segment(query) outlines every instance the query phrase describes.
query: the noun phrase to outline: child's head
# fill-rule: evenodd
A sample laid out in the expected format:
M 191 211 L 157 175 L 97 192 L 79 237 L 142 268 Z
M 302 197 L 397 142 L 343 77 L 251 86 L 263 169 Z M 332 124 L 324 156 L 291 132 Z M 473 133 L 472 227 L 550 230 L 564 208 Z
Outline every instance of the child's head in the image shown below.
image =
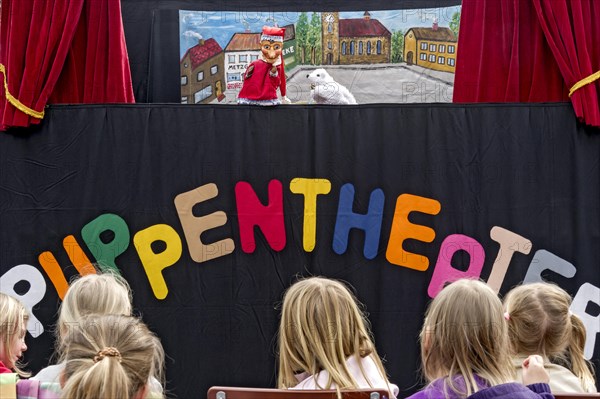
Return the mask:
M 25 336 L 29 315 L 26 309 L 20 301 L 6 294 L 0 292 L 0 361 L 8 368 L 13 370 L 22 376 L 28 376 L 29 374 L 22 371 L 17 361 L 27 349 L 25 342 Z
M 478 390 L 474 374 L 486 380 L 491 385 L 497 385 L 512 380 L 513 373 L 508 352 L 507 331 L 501 301 L 493 290 L 483 282 L 475 280 L 458 280 L 444 288 L 430 304 L 426 312 L 424 324 L 420 335 L 423 372 L 428 381 L 446 377 L 446 387 L 466 397 Z M 464 386 L 457 385 L 454 378 L 461 374 L 465 382 Z
M 131 316 L 109 315 L 95 315 L 84 318 L 77 327 L 71 328 L 65 337 L 65 369 L 60 381 L 63 386 L 61 398 L 77 399 L 108 398 L 121 398 L 128 399 L 144 397 L 149 377 L 153 375 L 158 367 L 162 369 L 164 362 L 164 353 L 159 340 L 141 321 Z
M 64 336 L 72 326 L 76 325 L 84 316 L 96 314 L 99 315 L 111 314 L 122 315 L 131 315 L 132 311 L 132 297 L 130 288 L 126 280 L 117 274 L 109 273 L 102 274 L 89 274 L 81 277 L 72 282 L 64 298 L 59 311 L 57 334 L 57 342 L 59 350 Z
M 569 310 L 572 299 L 566 291 L 556 285 L 548 283 L 532 283 L 518 286 L 514 288 L 504 297 L 504 308 L 508 322 L 508 330 L 511 347 L 514 353 L 523 355 L 540 354 L 552 360 L 563 360 L 581 380 L 584 388 L 593 383 L 593 375 L 584 357 L 584 349 L 586 333 L 584 323 Z
M 349 356 L 365 357 L 371 355 L 378 366 L 383 377 L 385 377 L 385 372 L 371 338 L 368 321 L 360 309 L 356 299 L 346 286 L 337 281 L 319 277 L 312 277 L 297 282 L 290 287 L 284 296 L 279 336 L 279 387 L 286 388 L 298 384 L 294 374 L 305 372 L 313 375 L 325 369 L 330 374 L 329 385 L 321 388 L 328 389 L 334 384 L 339 388 L 358 388 L 345 363 Z

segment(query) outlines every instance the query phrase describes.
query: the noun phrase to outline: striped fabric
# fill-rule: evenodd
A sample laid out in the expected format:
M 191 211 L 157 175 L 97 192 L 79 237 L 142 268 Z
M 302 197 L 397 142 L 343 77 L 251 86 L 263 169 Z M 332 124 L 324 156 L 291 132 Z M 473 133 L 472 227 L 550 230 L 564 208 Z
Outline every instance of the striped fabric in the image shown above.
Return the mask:
M 43 382 L 31 380 L 19 380 L 16 386 L 16 392 L 17 394 L 16 399 L 58 399 L 61 391 L 60 384 L 55 382 Z

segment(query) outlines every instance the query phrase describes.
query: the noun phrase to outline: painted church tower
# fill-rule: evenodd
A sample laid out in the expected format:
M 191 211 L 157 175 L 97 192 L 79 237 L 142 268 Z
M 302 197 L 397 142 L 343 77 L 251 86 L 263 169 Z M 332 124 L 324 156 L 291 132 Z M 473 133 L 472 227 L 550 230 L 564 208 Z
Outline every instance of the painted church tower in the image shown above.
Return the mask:
M 339 42 L 339 12 L 321 12 L 322 32 L 322 63 L 326 65 L 335 65 L 339 64 L 340 57 Z

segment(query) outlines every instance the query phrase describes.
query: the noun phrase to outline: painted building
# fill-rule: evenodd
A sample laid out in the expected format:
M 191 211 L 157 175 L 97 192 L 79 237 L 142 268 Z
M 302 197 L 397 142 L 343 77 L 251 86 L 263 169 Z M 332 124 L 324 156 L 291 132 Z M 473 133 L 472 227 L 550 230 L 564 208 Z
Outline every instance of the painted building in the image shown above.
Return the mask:
M 260 33 L 244 32 L 234 34 L 225 48 L 224 55 L 224 66 L 226 78 L 226 90 L 241 90 L 243 81 L 242 77 L 250 62 L 258 59 L 260 52 Z
M 233 34 L 224 51 L 224 65 L 226 80 L 226 90 L 240 90 L 242 86 L 242 77 L 249 64 L 253 61 L 258 59 L 260 52 L 260 39 L 261 33 L 243 32 Z M 284 44 L 282 52 L 286 69 L 287 71 L 297 64 L 295 57 L 296 49 L 295 33 L 294 24 L 285 26 Z
M 187 50 L 180 62 L 181 88 L 181 103 L 185 104 L 208 103 L 215 99 L 222 100 L 224 89 L 224 79 L 225 75 L 223 69 L 224 54 L 220 45 L 212 38 L 206 40 L 200 39 L 198 44 Z
M 322 34 L 322 62 L 327 65 L 344 64 L 362 64 L 389 63 L 391 59 L 391 33 L 379 20 L 371 18 L 370 14 L 367 10 L 362 18 L 339 19 L 339 12 L 321 12 Z
M 454 73 L 456 60 L 457 46 L 457 39 L 454 33 L 449 28 L 443 27 L 439 27 L 435 21 L 431 28 L 423 27 L 415 27 L 408 30 L 404 37 L 404 59 L 407 64 L 411 65 L 415 64 L 426 68 Z

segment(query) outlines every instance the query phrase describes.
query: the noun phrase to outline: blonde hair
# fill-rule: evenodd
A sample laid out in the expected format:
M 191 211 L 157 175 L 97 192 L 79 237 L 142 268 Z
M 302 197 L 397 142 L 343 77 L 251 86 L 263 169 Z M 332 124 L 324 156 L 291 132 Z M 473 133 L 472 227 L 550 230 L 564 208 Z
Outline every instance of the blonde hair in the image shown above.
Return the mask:
M 60 397 L 72 399 L 119 398 L 127 399 L 132 398 L 145 387 L 150 377 L 164 366 L 164 351 L 158 338 L 148 329 L 146 325 L 135 317 L 116 315 L 97 315 L 84 318 L 78 326 L 70 330 L 65 337 L 65 357 L 66 363 L 64 373 L 65 383 Z
M 443 289 L 430 304 L 426 312 L 424 324 L 420 335 L 422 364 L 423 373 L 429 382 L 443 377 L 445 395 L 449 396 L 447 390 L 452 390 L 457 396 L 466 397 L 480 390 L 475 375 L 483 379 L 491 386 L 513 381 L 514 373 L 508 351 L 507 329 L 503 315 L 502 303 L 494 291 L 482 281 L 463 279 L 452 283 Z M 460 375 L 464 381 L 464 386 L 458 378 Z
M 361 311 L 357 300 L 345 285 L 337 281 L 320 277 L 311 277 L 297 282 L 290 287 L 284 296 L 281 320 L 279 331 L 279 364 L 278 387 L 288 388 L 299 384 L 294 375 L 301 371 L 315 376 L 315 382 L 320 389 L 331 389 L 334 383 L 337 390 L 360 388 L 348 369 L 346 363 L 347 357 L 354 356 L 358 359 L 371 356 L 384 380 L 389 384 L 382 362 L 376 351 L 371 335 L 367 318 Z M 330 376 L 324 387 L 318 385 L 316 374 L 325 369 Z M 365 379 L 371 384 L 364 371 L 358 361 Z
M 12 353 L 12 345 L 15 339 L 21 339 L 21 334 L 26 333 L 26 329 L 29 318 L 28 312 L 22 303 L 13 297 L 0 292 L 0 345 L 4 348 L 4 352 L 8 359 L 6 366 L 13 369 L 16 373 L 23 377 L 27 377 L 31 374 L 22 370 L 18 360 L 14 365 L 11 360 L 15 354 Z
M 101 315 L 105 314 L 132 315 L 132 295 L 128 282 L 118 274 L 107 272 L 102 274 L 89 274 L 78 278 L 72 282 L 60 306 L 56 332 L 57 338 L 57 351 L 60 357 L 62 350 L 63 339 L 70 328 L 77 325 L 84 316 L 96 314 Z
M 519 286 L 512 289 L 506 296 L 504 300 L 505 309 L 509 315 L 508 330 L 512 349 L 515 354 L 529 355 L 535 353 L 543 355 L 551 361 L 566 365 L 580 380 L 582 388 L 587 391 L 595 386 L 595 381 L 592 369 L 584 356 L 584 349 L 586 337 L 585 327 L 580 318 L 569 311 L 572 300 L 570 295 L 557 285 L 548 283 L 533 283 Z

